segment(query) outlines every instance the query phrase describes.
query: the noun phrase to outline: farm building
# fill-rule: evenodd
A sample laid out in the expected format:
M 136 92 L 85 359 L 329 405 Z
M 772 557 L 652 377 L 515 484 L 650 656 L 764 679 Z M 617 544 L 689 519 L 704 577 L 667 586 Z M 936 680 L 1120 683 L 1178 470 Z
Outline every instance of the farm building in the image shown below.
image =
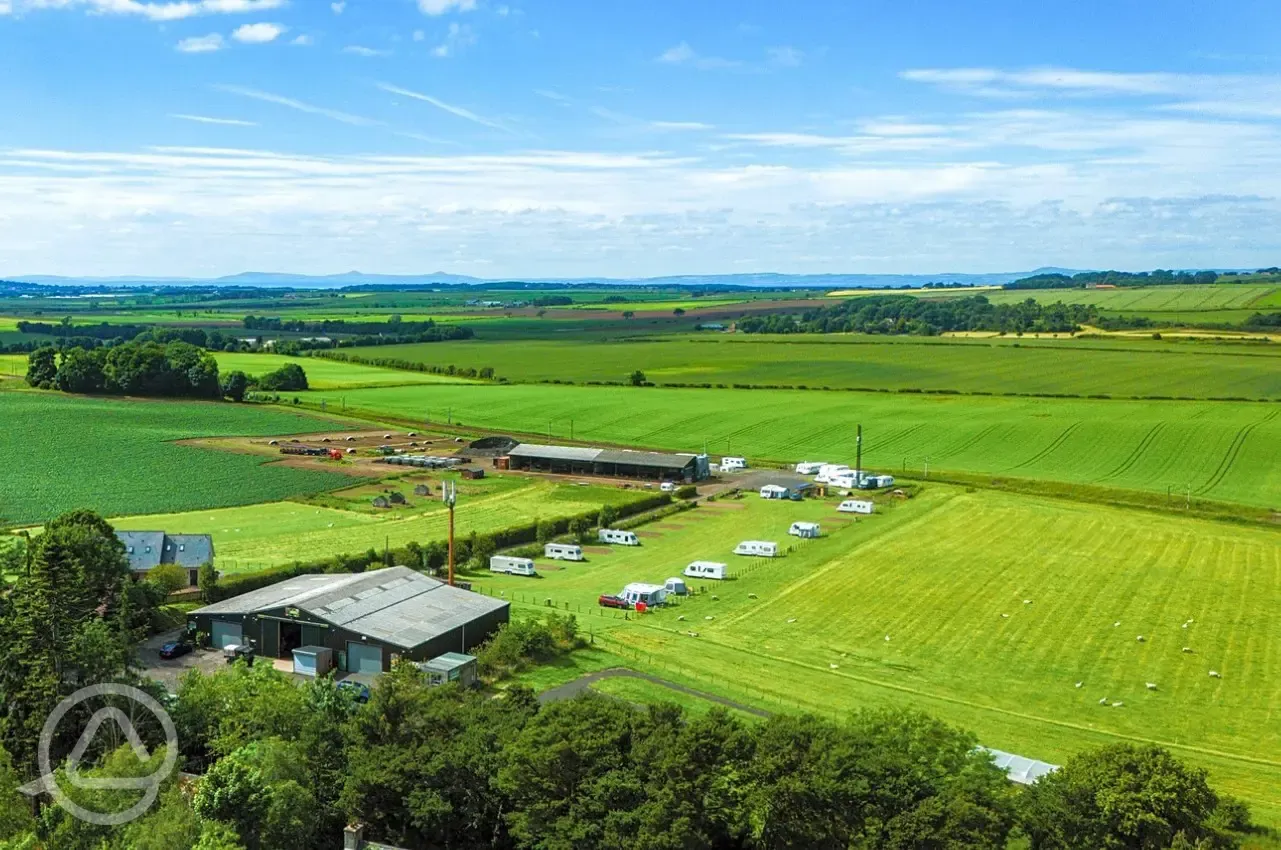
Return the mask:
M 711 474 L 706 455 L 680 454 L 668 454 L 655 452 L 525 444 L 519 444 L 508 455 L 510 469 L 586 475 L 692 482 L 706 479 Z
M 457 683 L 462 687 L 472 687 L 478 680 L 478 666 L 476 657 L 454 652 L 448 652 L 426 662 L 415 665 L 426 674 L 430 683 L 434 685 Z
M 117 531 L 116 536 L 124 544 L 130 568 L 135 576 L 142 577 L 160 564 L 176 564 L 186 570 L 190 588 L 198 585 L 198 571 L 200 566 L 214 560 L 214 546 L 210 535 L 170 535 L 163 532 L 139 531 Z
M 445 584 L 401 565 L 358 574 L 303 575 L 196 610 L 188 615 L 188 631 L 209 634 L 215 647 L 249 644 L 262 657 L 292 659 L 297 648 L 333 650 L 338 671 L 376 674 L 389 670 L 395 660 L 427 661 L 448 652 L 465 652 L 480 644 L 509 619 L 509 604 Z

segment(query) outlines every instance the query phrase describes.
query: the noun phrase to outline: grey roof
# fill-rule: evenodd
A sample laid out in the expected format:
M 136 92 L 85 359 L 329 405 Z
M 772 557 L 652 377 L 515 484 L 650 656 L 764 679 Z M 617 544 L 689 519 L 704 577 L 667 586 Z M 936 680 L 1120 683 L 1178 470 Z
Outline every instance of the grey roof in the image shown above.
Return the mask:
M 601 449 L 577 447 L 554 446 L 522 443 L 511 450 L 508 456 L 570 461 L 592 462 L 602 453 Z
M 285 607 L 296 607 L 319 619 L 374 640 L 410 649 L 495 611 L 507 608 L 509 604 L 436 581 L 407 567 L 399 566 L 353 575 L 308 575 L 289 580 L 193 611 L 196 615 L 247 614 Z
M 475 662 L 477 658 L 460 653 L 449 652 L 418 665 L 423 669 L 438 672 L 449 672 Z
M 1019 784 L 1028 785 L 1032 784 L 1042 777 L 1059 769 L 1059 766 L 1027 758 L 991 748 L 979 747 L 978 749 L 991 755 L 996 766 L 1005 771 L 1010 780 Z
M 126 553 L 131 569 L 138 572 L 146 572 L 162 564 L 177 564 L 185 568 L 196 568 L 214 559 L 213 539 L 208 535 L 170 535 L 157 531 L 116 531 L 117 536 L 126 547 Z
M 131 570 L 142 572 L 148 571 L 159 565 L 164 548 L 165 534 L 161 532 L 131 531 L 116 531 L 117 536 L 126 547 L 126 554 Z
M 600 463 L 606 463 L 679 469 L 683 469 L 695 461 L 696 457 L 692 455 L 683 455 L 631 450 L 615 450 L 608 449 L 601 450 L 596 460 Z
M 214 554 L 212 536 L 205 534 L 194 535 L 166 535 L 166 548 L 165 555 L 162 559 L 163 563 L 175 563 L 188 568 L 195 568 L 213 560 Z

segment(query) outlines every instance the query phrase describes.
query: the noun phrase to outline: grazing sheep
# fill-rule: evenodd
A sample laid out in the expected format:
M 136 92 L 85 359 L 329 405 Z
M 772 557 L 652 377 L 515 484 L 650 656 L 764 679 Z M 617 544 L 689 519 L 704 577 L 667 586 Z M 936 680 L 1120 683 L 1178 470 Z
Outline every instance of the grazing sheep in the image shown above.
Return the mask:
M 712 601 L 719 601 L 719 596 L 717 595 L 712 595 L 711 598 Z
M 1003 618 L 1008 619 L 1010 615 L 1006 613 L 1004 613 L 1000 615 Z
M 708 615 L 703 618 L 707 621 L 711 621 L 715 619 L 713 615 Z
M 1192 654 L 1193 652 L 1192 648 L 1188 647 L 1183 647 L 1181 652 L 1188 654 Z
M 685 615 L 679 615 L 677 619 L 679 620 L 677 621 L 683 621 L 686 619 Z
M 1141 643 L 1146 641 L 1145 640 L 1144 636 L 1140 635 L 1136 637 L 1136 641 Z
M 1184 623 L 1183 625 L 1182 623 L 1182 628 L 1186 630 L 1188 627 L 1188 623 Z
M 1124 703 L 1121 701 L 1116 701 L 1111 704 L 1112 707 L 1123 707 Z
M 830 663 L 828 668 L 834 670 L 839 669 L 839 665 L 838 665 L 834 663 Z
M 1216 671 L 1212 670 L 1209 672 L 1209 676 L 1213 678 L 1220 679 L 1222 678 L 1220 673 Z
M 1099 700 L 1099 705 L 1104 705 L 1104 706 L 1108 705 L 1109 701 L 1107 697 L 1105 696 Z
M 1155 683 L 1148 682 L 1146 685 L 1147 690 L 1152 691 L 1157 690 L 1157 685 Z
M 1075 684 L 1075 688 L 1080 689 L 1083 685 L 1083 681 L 1079 681 Z
M 1118 627 L 1122 624 L 1121 623 L 1120 621 L 1116 621 L 1115 623 L 1114 621 L 1114 628 Z
M 1028 605 L 1032 604 L 1032 600 L 1028 599 L 1024 599 L 1026 600 L 1023 600 L 1023 604 Z
M 890 635 L 886 635 L 884 639 L 888 643 L 891 639 Z
M 786 621 L 788 624 L 792 624 L 797 622 L 797 618 L 790 618 Z
M 749 599 L 758 599 L 758 595 L 755 593 L 749 593 L 748 596 Z
M 695 638 L 699 637 L 699 633 L 692 631 L 687 632 L 687 633 L 690 637 L 694 637 Z

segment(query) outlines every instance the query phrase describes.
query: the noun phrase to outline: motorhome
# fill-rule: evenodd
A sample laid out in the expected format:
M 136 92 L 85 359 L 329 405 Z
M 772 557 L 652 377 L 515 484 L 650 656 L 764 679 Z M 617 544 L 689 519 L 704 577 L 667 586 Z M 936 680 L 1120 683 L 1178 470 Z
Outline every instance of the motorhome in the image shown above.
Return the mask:
M 603 528 L 598 530 L 598 541 L 602 543 L 629 546 L 636 546 L 640 545 L 640 540 L 634 532 L 628 531 L 608 529 Z
M 490 572 L 524 576 L 536 576 L 535 563 L 532 559 L 506 556 L 495 556 L 490 559 Z
M 795 465 L 795 473 L 803 475 L 814 475 L 820 472 L 826 464 L 825 462 L 802 462 Z
M 544 552 L 545 557 L 557 560 L 580 561 L 584 560 L 581 546 L 572 544 L 549 543 L 545 545 Z
M 684 569 L 683 573 L 686 577 L 716 580 L 724 580 L 727 576 L 727 564 L 705 561 L 693 561 Z
M 789 535 L 795 536 L 805 539 L 812 539 L 820 537 L 820 528 L 819 523 L 798 521 L 793 523 L 789 529 Z
M 644 583 L 633 583 L 627 585 L 617 597 L 634 606 L 639 604 L 643 604 L 648 606 L 661 605 L 665 603 L 668 591 L 664 586 Z
M 837 510 L 844 513 L 872 514 L 874 510 L 874 503 L 870 501 L 849 499 L 842 502 L 838 505 Z
M 748 468 L 748 464 L 746 459 L 742 457 L 723 457 L 720 464 L 720 469 L 725 472 L 741 470 Z
M 734 549 L 734 554 L 747 556 L 766 557 L 775 557 L 779 551 L 776 542 L 760 541 L 743 541 Z

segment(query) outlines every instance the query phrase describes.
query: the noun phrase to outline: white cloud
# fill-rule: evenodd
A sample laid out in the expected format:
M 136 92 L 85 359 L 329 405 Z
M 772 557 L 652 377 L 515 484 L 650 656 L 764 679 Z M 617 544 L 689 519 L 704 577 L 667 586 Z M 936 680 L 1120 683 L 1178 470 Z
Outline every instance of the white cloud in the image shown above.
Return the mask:
M 207 15 L 256 13 L 281 8 L 286 5 L 286 0 L 171 0 L 167 2 L 152 2 L 148 0 L 8 0 L 12 11 L 82 8 L 94 13 L 103 14 L 134 15 L 144 17 L 154 21 L 172 21 Z
M 473 32 L 469 26 L 459 24 L 455 22 L 449 25 L 445 41 L 432 49 L 432 55 L 442 59 L 455 55 L 462 50 L 475 44 L 477 40 Z
M 425 32 L 422 30 L 415 30 L 412 35 L 413 42 L 422 42 L 425 40 L 426 36 Z
M 345 10 L 347 3 L 343 0 L 339 1 L 341 2 L 333 2 L 329 5 L 332 11 L 335 15 L 341 15 Z
M 441 110 L 477 124 L 507 132 L 511 132 L 508 128 L 499 122 L 486 118 L 466 109 L 446 103 L 432 96 L 386 83 L 380 82 L 375 85 L 383 91 L 427 103 Z
M 242 43 L 249 44 L 261 44 L 273 42 L 288 29 L 284 26 L 279 24 L 266 22 L 242 25 L 232 32 L 232 38 Z
M 713 125 L 700 122 L 660 121 L 651 121 L 650 126 L 658 130 L 681 131 L 702 131 L 714 129 Z
M 657 57 L 657 61 L 674 64 L 680 64 L 694 59 L 696 56 L 695 52 L 687 42 L 680 42 L 682 43 L 668 49 Z
M 439 16 L 455 10 L 459 12 L 466 12 L 474 10 L 477 5 L 476 0 L 418 0 L 418 7 L 422 13 L 431 16 Z
M 390 50 L 372 48 L 360 45 L 351 45 L 343 48 L 342 53 L 364 57 L 384 57 L 392 55 Z
M 226 126 L 247 127 L 254 127 L 259 126 L 254 122 L 237 119 L 230 119 L 188 114 L 175 113 L 168 116 L 175 119 L 205 124 Z
M 768 47 L 766 54 L 769 64 L 778 67 L 796 67 L 802 64 L 805 54 L 800 50 L 791 46 Z
M 213 33 L 205 36 L 185 38 L 177 43 L 176 48 L 179 52 L 189 53 L 199 53 L 216 52 L 226 46 L 222 35 L 218 33 Z
M 213 87 L 219 91 L 286 107 L 301 112 L 326 117 L 339 122 L 355 126 L 372 126 L 382 124 L 379 121 L 339 111 L 317 106 L 273 93 L 255 89 L 229 85 L 217 85 Z
M 570 98 L 553 90 L 543 89 L 537 89 L 533 92 L 539 96 L 559 103 L 566 104 L 570 102 Z
M 10 15 L 13 11 L 11 0 L 0 0 L 0 15 Z
M 312 36 L 305 34 L 301 34 L 292 39 L 290 43 L 295 46 L 311 46 L 315 44 L 314 39 Z
M 704 70 L 730 69 L 742 67 L 743 63 L 733 60 L 717 57 L 700 55 L 686 42 L 682 42 L 665 51 L 656 57 L 656 61 L 661 63 L 679 65 L 688 65 Z

